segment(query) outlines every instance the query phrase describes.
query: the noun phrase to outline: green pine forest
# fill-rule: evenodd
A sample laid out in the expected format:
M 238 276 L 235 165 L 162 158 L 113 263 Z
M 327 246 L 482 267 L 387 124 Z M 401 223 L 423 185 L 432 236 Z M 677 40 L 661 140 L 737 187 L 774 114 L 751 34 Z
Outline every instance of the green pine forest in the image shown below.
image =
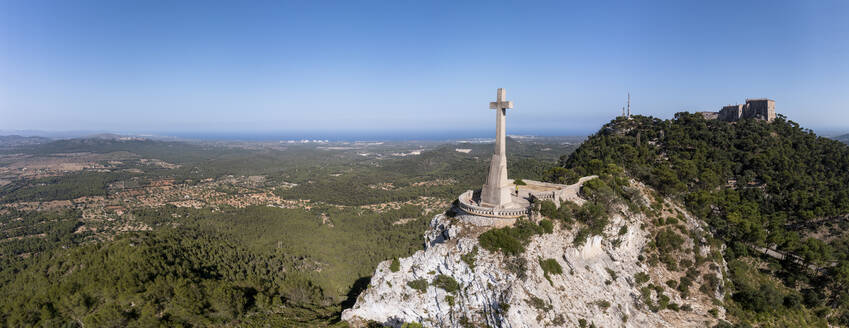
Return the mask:
M 608 163 L 624 167 L 630 176 L 653 187 L 665 196 L 683 201 L 690 211 L 708 223 L 714 235 L 727 245 L 724 254 L 729 266 L 730 288 L 725 305 L 739 326 L 790 326 L 807 325 L 824 326 L 823 317 L 829 324 L 849 326 L 849 196 L 849 146 L 827 138 L 820 137 L 781 116 L 771 123 L 759 120 L 744 120 L 732 123 L 704 119 L 700 114 L 678 113 L 671 121 L 635 115 L 631 120 L 619 118 L 605 125 L 570 155 L 561 157 L 559 166 L 545 173 L 548 181 L 571 182 L 581 176 L 601 171 Z M 782 259 L 764 255 L 765 248 L 787 255 Z

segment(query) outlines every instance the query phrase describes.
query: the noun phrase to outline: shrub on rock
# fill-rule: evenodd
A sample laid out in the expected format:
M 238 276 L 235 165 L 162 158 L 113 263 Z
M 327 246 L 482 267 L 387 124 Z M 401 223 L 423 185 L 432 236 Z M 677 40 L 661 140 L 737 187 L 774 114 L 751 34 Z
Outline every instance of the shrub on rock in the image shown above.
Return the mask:
M 389 268 L 392 272 L 398 272 L 400 269 L 400 263 L 398 259 L 399 258 L 393 258 Z
M 434 286 L 442 289 L 450 293 L 454 293 L 460 289 L 460 284 L 452 277 L 447 275 L 441 274 L 434 279 L 433 284 Z
M 426 291 L 428 284 L 426 280 L 424 279 L 416 279 L 418 280 L 409 281 L 407 284 L 409 287 L 418 291 L 422 292 Z

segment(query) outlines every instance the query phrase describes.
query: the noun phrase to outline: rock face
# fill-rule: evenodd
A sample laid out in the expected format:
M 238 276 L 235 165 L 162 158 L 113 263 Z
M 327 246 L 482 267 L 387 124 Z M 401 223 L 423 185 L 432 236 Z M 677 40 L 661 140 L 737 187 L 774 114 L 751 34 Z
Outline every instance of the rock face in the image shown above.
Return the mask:
M 425 233 L 426 249 L 399 260 L 400 266 L 393 272 L 390 260 L 379 264 L 368 287 L 359 297 L 354 307 L 343 312 L 342 318 L 355 326 L 364 326 L 370 321 L 399 328 L 403 323 L 417 322 L 427 327 L 462 327 L 472 323 L 494 327 L 545 327 L 554 326 L 577 327 L 583 321 L 588 327 L 592 322 L 598 327 L 671 327 L 704 326 L 724 317 L 724 309 L 711 304 L 712 297 L 722 297 L 721 273 L 725 272 L 724 263 L 714 264 L 712 273 L 718 276 L 719 285 L 705 293 L 698 291 L 708 264 L 702 264 L 692 286 L 686 295 L 666 285 L 666 280 L 678 280 L 685 274 L 669 270 L 662 264 L 649 265 L 642 254 L 652 237 L 656 221 L 643 214 L 629 213 L 625 206 L 618 206 L 602 236 L 590 236 L 582 246 L 573 245 L 576 229 L 568 230 L 555 223 L 554 233 L 533 236 L 523 254 L 513 257 L 479 248 L 477 236 L 488 228 L 468 224 L 465 218 L 451 218 L 441 215 L 434 216 L 429 230 Z M 673 203 L 666 201 L 671 212 L 681 213 L 686 219 L 682 224 L 690 231 L 704 233 L 699 222 Z M 433 284 L 439 275 L 451 276 L 459 285 L 459 290 L 449 292 Z M 553 258 L 562 268 L 563 274 L 544 273 L 539 261 Z M 704 245 L 692 246 L 705 242 L 686 239 L 683 245 L 705 256 L 712 251 Z M 668 303 L 686 307 L 677 310 L 657 308 L 658 299 L 669 297 Z M 648 273 L 648 282 L 634 280 L 637 273 Z M 656 292 L 658 286 L 664 286 L 663 297 Z

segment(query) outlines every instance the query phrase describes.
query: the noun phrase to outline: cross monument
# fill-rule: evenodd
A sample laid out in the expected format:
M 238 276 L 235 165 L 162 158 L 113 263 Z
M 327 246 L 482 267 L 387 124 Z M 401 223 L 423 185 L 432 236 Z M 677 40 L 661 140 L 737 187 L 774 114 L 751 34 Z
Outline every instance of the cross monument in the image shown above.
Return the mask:
M 495 207 L 501 207 L 511 202 L 511 195 L 510 184 L 507 175 L 506 144 L 505 123 L 506 109 L 513 109 L 513 102 L 506 100 L 506 91 L 502 88 L 497 88 L 497 100 L 494 102 L 490 102 L 490 109 L 495 109 L 496 113 L 496 134 L 494 154 L 493 154 L 487 180 L 481 191 L 481 203 Z

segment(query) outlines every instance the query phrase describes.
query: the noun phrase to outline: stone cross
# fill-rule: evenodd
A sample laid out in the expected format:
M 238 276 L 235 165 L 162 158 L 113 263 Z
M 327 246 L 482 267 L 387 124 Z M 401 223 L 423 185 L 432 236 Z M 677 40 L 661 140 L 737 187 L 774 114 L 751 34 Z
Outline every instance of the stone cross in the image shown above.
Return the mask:
M 495 153 L 506 155 L 505 148 L 505 125 L 506 109 L 513 109 L 513 101 L 506 101 L 506 91 L 502 88 L 497 88 L 497 101 L 489 103 L 490 109 L 496 109 L 496 144 Z
M 490 102 L 490 109 L 496 109 L 496 136 L 494 153 L 492 159 L 486 184 L 483 187 L 481 193 L 481 203 L 491 206 L 498 207 L 502 207 L 511 202 L 511 197 L 510 184 L 507 177 L 506 142 L 505 119 L 507 109 L 512 109 L 513 105 L 512 101 L 506 101 L 506 91 L 502 88 L 498 88 L 497 93 L 497 98 L 495 102 Z

